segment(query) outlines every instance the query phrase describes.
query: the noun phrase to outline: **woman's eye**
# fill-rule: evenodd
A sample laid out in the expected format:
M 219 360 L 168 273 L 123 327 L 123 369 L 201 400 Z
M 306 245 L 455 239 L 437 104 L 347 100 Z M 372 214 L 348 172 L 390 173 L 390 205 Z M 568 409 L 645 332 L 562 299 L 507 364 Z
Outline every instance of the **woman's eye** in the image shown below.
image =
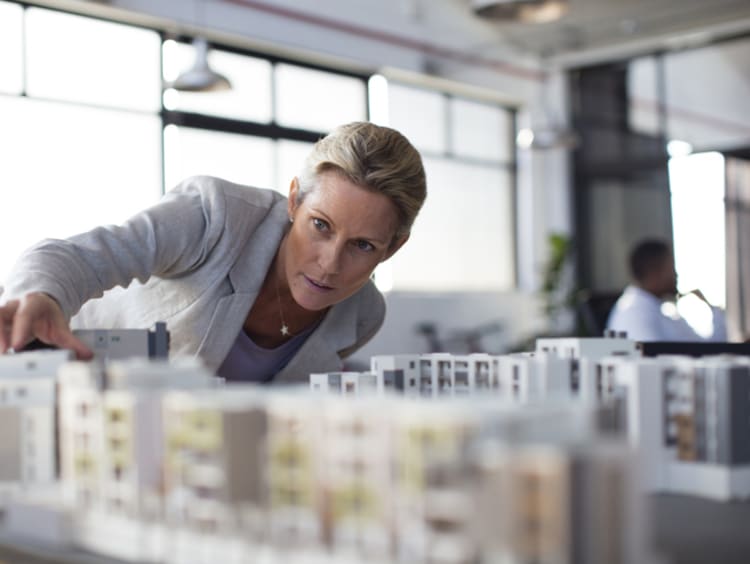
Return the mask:
M 356 243 L 357 248 L 362 251 L 369 252 L 374 250 L 374 246 L 370 243 L 364 240 L 357 240 Z
M 324 221 L 318 218 L 313 218 L 313 224 L 315 228 L 319 231 L 323 231 L 327 230 L 328 226 L 328 224 Z

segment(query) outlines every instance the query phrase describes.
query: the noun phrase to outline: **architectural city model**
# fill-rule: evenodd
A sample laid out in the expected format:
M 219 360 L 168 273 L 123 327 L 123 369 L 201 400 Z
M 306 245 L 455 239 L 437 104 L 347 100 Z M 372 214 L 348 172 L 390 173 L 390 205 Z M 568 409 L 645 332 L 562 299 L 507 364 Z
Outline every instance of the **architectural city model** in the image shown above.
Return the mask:
M 140 359 L 88 363 L 74 362 L 66 351 L 38 351 L 0 357 L 0 421 L 11 421 L 0 438 L 0 474 L 3 478 L 4 538 L 32 538 L 61 550 L 74 546 L 126 561 L 175 563 L 284 561 L 465 562 L 656 563 L 648 544 L 648 520 L 644 492 L 671 491 L 728 499 L 748 496 L 748 420 L 750 361 L 734 357 L 687 358 L 681 357 L 641 358 L 633 343 L 624 339 L 540 340 L 536 352 L 508 355 L 405 355 L 373 357 L 371 371 L 310 375 L 310 388 L 280 389 L 224 384 L 196 361 Z M 42 412 L 30 427 L 22 422 Z
M 378 356 L 372 358 L 370 372 L 340 372 L 310 374 L 311 390 L 344 394 L 399 393 L 412 397 L 429 398 L 448 396 L 492 396 L 500 403 L 507 402 L 524 405 L 557 401 L 597 405 L 605 409 L 601 430 L 620 432 L 637 449 L 644 469 L 643 482 L 647 491 L 692 494 L 723 500 L 750 497 L 750 369 L 750 358 L 734 356 L 716 356 L 697 359 L 683 356 L 641 357 L 633 341 L 616 338 L 588 338 L 538 339 L 536 352 L 496 356 L 484 354 L 452 355 L 446 353 Z

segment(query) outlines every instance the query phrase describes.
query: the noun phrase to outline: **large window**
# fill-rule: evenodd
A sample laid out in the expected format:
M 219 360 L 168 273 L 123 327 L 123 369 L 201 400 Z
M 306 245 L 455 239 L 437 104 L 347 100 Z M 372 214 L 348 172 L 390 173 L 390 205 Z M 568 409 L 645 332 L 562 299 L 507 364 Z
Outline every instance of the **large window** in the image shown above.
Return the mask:
M 125 109 L 155 112 L 159 109 L 159 94 L 161 87 L 159 53 L 160 41 L 158 34 L 152 31 L 38 8 L 30 8 L 25 11 L 26 92 L 29 96 Z
M 44 237 L 65 237 L 101 224 L 122 222 L 134 213 L 158 201 L 162 193 L 190 175 L 209 174 L 250 185 L 275 188 L 285 193 L 314 142 L 338 123 L 367 119 L 366 77 L 296 65 L 291 62 L 213 46 L 209 54 L 210 64 L 232 81 L 231 91 L 188 93 L 162 88 L 192 63 L 195 53 L 192 44 L 163 38 L 154 30 L 0 0 L 0 146 L 4 165 L 0 171 L 4 208 L 18 210 L 14 220 L 0 223 L 0 280 L 4 279 L 20 251 Z
M 190 175 L 215 175 L 243 184 L 276 189 L 285 194 L 315 141 L 341 123 L 372 119 L 400 129 L 422 153 L 428 177 L 428 199 L 408 246 L 376 274 L 377 282 L 387 290 L 503 290 L 514 286 L 514 173 L 512 113 L 501 107 L 411 85 L 381 82 L 381 89 L 368 87 L 369 75 L 336 70 L 225 45 L 210 44 L 209 64 L 232 82 L 230 91 L 190 93 L 164 87 L 192 64 L 196 53 L 189 37 L 172 38 L 152 29 L 0 0 L 0 147 L 4 164 L 0 172 L 5 207 L 18 210 L 14 220 L 0 223 L 0 280 L 4 279 L 15 257 L 27 246 L 45 237 L 65 237 L 104 223 L 120 223 L 134 213 L 156 202 L 162 194 Z
M 686 142 L 696 151 L 733 149 L 750 145 L 750 118 L 746 110 L 747 100 L 750 95 L 750 63 L 747 54 L 750 47 L 750 40 L 744 38 L 694 49 L 639 58 L 628 63 L 628 85 L 629 124 L 635 131 L 655 135 L 663 135 L 666 139 Z
M 392 260 L 393 288 L 401 290 L 508 290 L 514 286 L 513 227 L 511 176 L 509 172 L 500 168 L 481 166 L 447 158 L 427 158 L 424 162 L 427 174 L 429 197 L 416 223 L 409 243 Z
M 354 121 L 366 120 L 366 86 L 363 80 L 319 70 L 315 70 L 288 64 L 277 64 L 275 70 L 275 91 L 276 121 L 282 126 L 318 131 L 329 131 L 339 124 Z
M 272 188 L 287 195 L 291 181 L 300 171 L 303 161 L 315 141 L 339 124 L 357 120 L 367 120 L 366 77 L 295 65 L 287 61 L 213 48 L 208 55 L 211 66 L 230 80 L 233 89 L 227 91 L 188 93 L 166 89 L 163 96 L 165 111 L 164 151 L 165 155 L 165 184 L 168 189 L 187 176 L 198 174 L 214 175 L 239 183 L 266 188 Z M 195 50 L 188 44 L 167 40 L 163 50 L 165 83 L 174 80 L 180 71 L 190 66 Z
M 670 159 L 669 166 L 673 221 L 675 264 L 679 274 L 678 291 L 683 294 L 699 288 L 711 303 L 723 307 L 726 301 L 725 288 L 725 261 L 724 158 L 720 153 L 712 152 L 689 155 Z M 699 217 L 700 228 L 696 228 L 696 221 Z
M 0 138 L 2 201 L 6 219 L 0 223 L 0 278 L 4 278 L 16 257 L 24 248 L 44 237 L 65 237 L 100 224 L 121 222 L 134 212 L 156 201 L 161 193 L 161 166 L 159 104 L 159 37 L 156 32 L 37 8 L 22 9 L 19 5 L 0 2 L 0 44 L 2 48 L 0 80 L 0 105 Z
M 428 198 L 417 220 L 408 244 L 376 272 L 376 283 L 395 290 L 426 291 L 509 290 L 515 286 L 514 155 L 512 142 L 513 117 L 511 112 L 495 104 L 482 103 L 404 84 L 391 83 L 384 89 L 381 76 L 371 81 L 371 96 L 379 96 L 381 100 L 371 100 L 376 114 L 389 125 L 403 132 L 423 154 L 428 184 Z
M 237 183 L 261 187 L 275 187 L 274 142 L 267 138 L 203 129 L 168 125 L 164 132 L 165 162 L 165 184 L 168 190 L 185 178 L 195 175 L 207 175 L 216 176 Z

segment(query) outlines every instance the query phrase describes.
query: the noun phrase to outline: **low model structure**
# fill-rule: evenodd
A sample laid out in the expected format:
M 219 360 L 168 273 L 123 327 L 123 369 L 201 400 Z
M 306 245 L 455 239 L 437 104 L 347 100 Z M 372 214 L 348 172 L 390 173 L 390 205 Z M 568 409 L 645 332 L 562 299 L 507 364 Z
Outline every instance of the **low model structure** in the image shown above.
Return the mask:
M 606 359 L 600 366 L 603 382 L 603 393 L 616 407 L 621 422 L 633 444 L 638 445 L 644 465 L 644 483 L 649 491 L 663 491 L 704 496 L 724 500 L 750 498 L 750 421 L 747 416 L 750 405 L 750 362 L 745 357 L 708 357 L 697 359 L 682 357 L 658 357 L 629 362 L 622 359 Z
M 134 358 L 107 364 L 75 362 L 61 367 L 60 374 L 62 393 L 60 414 L 61 452 L 62 468 L 61 485 L 77 509 L 84 509 L 80 516 L 79 543 L 86 548 L 111 556 L 134 560 L 152 560 L 162 549 L 162 535 L 158 532 L 164 516 L 164 430 L 163 401 L 165 394 L 178 389 L 209 389 L 216 384 L 216 378 L 195 359 L 184 359 L 174 361 Z
M 50 350 L 5 356 L 0 364 L 0 442 L 0 509 L 9 497 L 16 492 L 53 484 L 57 478 L 56 451 L 56 391 L 57 371 L 61 365 L 71 360 L 73 354 L 68 351 L 56 351 Z

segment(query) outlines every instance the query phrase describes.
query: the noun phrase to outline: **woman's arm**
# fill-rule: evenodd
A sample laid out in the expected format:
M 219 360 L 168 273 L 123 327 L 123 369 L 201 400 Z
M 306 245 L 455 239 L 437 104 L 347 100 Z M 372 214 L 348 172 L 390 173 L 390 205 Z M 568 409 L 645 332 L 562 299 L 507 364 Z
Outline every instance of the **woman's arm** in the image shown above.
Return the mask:
M 0 354 L 4 354 L 9 348 L 20 350 L 36 337 L 45 343 L 72 350 L 75 352 L 77 358 L 83 360 L 92 358 L 93 354 L 91 350 L 73 335 L 59 305 L 48 295 L 41 293 L 29 293 L 20 300 L 12 300 L 0 308 Z
M 215 187 L 220 180 L 208 177 L 194 177 L 183 182 L 154 206 L 134 216 L 120 226 L 103 226 L 64 240 L 44 240 L 21 255 L 9 277 L 2 297 L 5 304 L 0 309 L 3 330 L 0 339 L 0 351 L 5 352 L 9 346 L 20 348 L 33 338 L 39 338 L 50 344 L 72 348 L 82 357 L 86 355 L 71 338 L 68 321 L 86 301 L 102 296 L 105 291 L 118 285 L 126 287 L 135 279 L 144 282 L 152 276 L 174 277 L 199 267 L 222 235 L 224 222 L 219 219 L 225 216 L 224 193 Z
M 68 320 L 88 300 L 100 297 L 107 290 L 116 286 L 127 287 L 134 279 L 143 283 L 152 276 L 174 277 L 198 267 L 204 260 L 220 237 L 224 226 L 222 221 L 212 222 L 212 217 L 223 217 L 225 204 L 222 192 L 213 188 L 217 180 L 209 177 L 194 177 L 183 182 L 154 206 L 134 216 L 120 226 L 103 226 L 64 240 L 44 240 L 25 252 L 17 262 L 7 282 L 4 300 L 18 299 L 31 292 L 41 292 L 54 297 Z

